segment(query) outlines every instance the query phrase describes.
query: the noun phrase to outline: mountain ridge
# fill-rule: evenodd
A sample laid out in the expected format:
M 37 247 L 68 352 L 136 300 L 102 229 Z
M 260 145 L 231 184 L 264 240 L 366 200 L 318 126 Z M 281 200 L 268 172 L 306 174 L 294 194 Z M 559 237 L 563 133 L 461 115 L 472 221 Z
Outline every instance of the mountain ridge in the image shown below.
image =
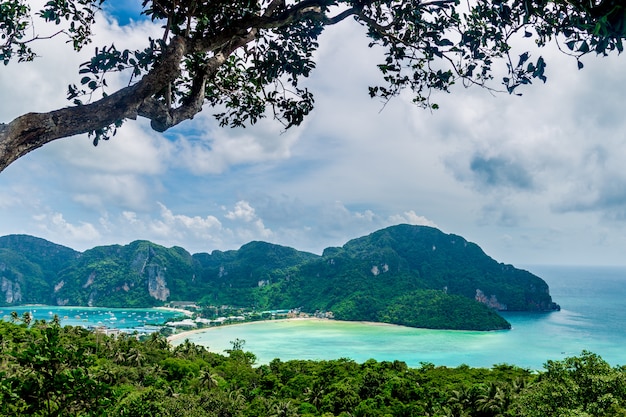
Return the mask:
M 321 256 L 293 248 L 260 241 L 252 241 L 235 250 L 192 254 L 180 247 L 169 248 L 144 240 L 138 240 L 125 245 L 98 246 L 81 252 L 28 235 L 12 235 L 0 237 L 0 305 L 6 306 L 33 303 L 60 305 L 85 305 L 109 307 L 152 307 L 171 301 L 193 301 L 203 305 L 229 305 L 254 309 L 297 308 L 310 312 L 321 311 L 332 312 L 337 319 L 377 321 L 418 327 L 481 330 L 503 329 L 511 326 L 495 311 L 551 311 L 559 308 L 551 299 L 547 283 L 529 272 L 499 263 L 485 254 L 479 246 L 457 235 L 444 233 L 435 228 L 402 224 L 389 227 L 349 241 L 341 247 L 326 248 Z

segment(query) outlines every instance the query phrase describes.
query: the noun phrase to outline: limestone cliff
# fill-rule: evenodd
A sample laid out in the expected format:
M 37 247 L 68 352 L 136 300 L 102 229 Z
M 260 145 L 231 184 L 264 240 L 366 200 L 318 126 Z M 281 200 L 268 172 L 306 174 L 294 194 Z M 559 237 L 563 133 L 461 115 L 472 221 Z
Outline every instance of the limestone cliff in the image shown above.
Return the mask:
M 143 270 L 145 276 L 148 282 L 148 291 L 151 297 L 161 301 L 165 301 L 169 298 L 170 294 L 170 290 L 167 288 L 167 284 L 165 278 L 165 269 L 159 265 L 146 265 Z
M 1 277 L 0 282 L 0 290 L 3 294 L 3 299 L 6 304 L 16 304 L 22 302 L 22 294 L 21 289 L 19 283 L 10 280 L 4 277 Z

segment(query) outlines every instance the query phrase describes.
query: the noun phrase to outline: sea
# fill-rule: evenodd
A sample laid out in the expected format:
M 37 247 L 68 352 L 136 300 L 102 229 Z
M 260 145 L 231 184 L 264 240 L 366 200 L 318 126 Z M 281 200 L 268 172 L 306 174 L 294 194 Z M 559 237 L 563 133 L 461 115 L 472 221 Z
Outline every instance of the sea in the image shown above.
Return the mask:
M 151 333 L 159 330 L 166 321 L 185 317 L 184 313 L 163 309 L 133 309 L 86 307 L 60 306 L 32 305 L 10 307 L 0 307 L 0 319 L 11 322 L 11 313 L 16 312 L 20 318 L 26 313 L 30 314 L 34 320 L 52 321 L 56 315 L 63 326 L 78 326 L 90 329 L 101 327 L 106 327 L 112 329 L 118 329 L 123 332 L 130 333 L 136 332 L 141 333 Z
M 189 333 L 172 340 L 173 346 L 187 339 L 220 354 L 232 347 L 232 342 L 238 339 L 245 341 L 244 349 L 256 355 L 257 364 L 265 364 L 276 358 L 283 360 L 300 359 L 320 360 L 348 358 L 360 363 L 373 359 L 380 361 L 403 361 L 413 368 L 428 364 L 454 367 L 462 365 L 487 368 L 500 364 L 514 365 L 533 370 L 540 370 L 548 360 L 560 360 L 589 351 L 599 355 L 613 366 L 626 365 L 626 267 L 523 266 L 549 283 L 552 299 L 561 306 L 561 310 L 547 313 L 508 312 L 501 314 L 513 325 L 511 330 L 487 332 L 431 330 L 381 324 L 327 320 L 280 320 L 230 325 Z M 180 313 L 157 309 L 113 309 L 39 306 L 28 306 L 1 310 L 0 317 L 9 320 L 10 311 L 31 312 L 35 318 L 49 320 L 56 314 L 64 325 L 78 325 L 90 327 L 103 325 L 128 331 L 150 332 L 155 330 L 168 319 L 180 318 Z
M 533 370 L 541 370 L 548 360 L 560 360 L 589 351 L 597 354 L 613 366 L 626 365 L 626 267 L 596 267 L 530 266 L 524 268 L 541 277 L 548 283 L 553 300 L 561 306 L 561 310 L 547 313 L 508 312 L 501 314 L 513 325 L 511 330 L 487 332 L 430 330 L 399 326 L 326 320 L 280 320 L 227 326 L 189 334 L 189 341 L 206 346 L 212 351 L 221 352 L 229 348 L 236 339 L 245 341 L 244 349 L 255 354 L 259 364 L 268 363 L 276 357 L 282 360 L 301 359 L 318 360 L 348 358 L 361 363 L 369 359 L 384 361 L 401 360 L 413 368 L 428 364 L 453 367 L 464 365 L 487 368 L 500 364 L 514 365 Z M 185 338 L 177 338 L 172 344 L 182 343 Z

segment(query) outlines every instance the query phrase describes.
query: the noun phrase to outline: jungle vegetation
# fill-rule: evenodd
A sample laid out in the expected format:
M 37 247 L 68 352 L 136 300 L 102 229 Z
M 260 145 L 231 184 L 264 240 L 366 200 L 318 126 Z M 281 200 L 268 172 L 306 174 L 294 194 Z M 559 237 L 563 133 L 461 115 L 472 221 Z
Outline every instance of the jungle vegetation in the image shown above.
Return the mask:
M 245 351 L 245 340 L 231 341 L 232 348 L 224 352 L 216 352 L 188 341 L 173 347 L 162 334 L 156 333 L 142 339 L 127 334 L 111 337 L 76 327 L 60 327 L 58 320 L 29 322 L 14 316 L 14 322 L 0 322 L 0 416 L 33 416 L 222 417 L 294 416 L 311 417 L 385 417 L 426 416 L 449 417 L 613 417 L 626 415 L 626 367 L 611 366 L 596 354 L 583 351 L 580 355 L 557 361 L 547 361 L 543 370 L 536 371 L 505 364 L 494 364 L 492 368 L 446 367 L 428 363 L 412 369 L 400 361 L 379 362 L 371 359 L 359 364 L 350 359 L 273 361 L 257 365 L 254 353 Z
M 191 254 L 179 247 L 166 248 L 147 241 L 138 241 L 125 245 L 100 246 L 80 253 L 44 240 L 26 236 L 8 236 L 0 238 L 0 277 L 3 281 L 0 305 L 39 304 L 115 307 L 152 307 L 171 301 L 191 301 L 206 307 L 227 305 L 261 311 L 271 309 L 299 309 L 305 312 L 332 312 L 337 319 L 385 322 L 416 327 L 476 330 L 507 329 L 510 325 L 495 311 L 551 311 L 559 307 L 552 301 L 547 282 L 529 272 L 499 263 L 487 255 L 476 245 L 457 235 L 446 234 L 437 229 L 423 226 L 396 225 L 347 242 L 343 247 L 327 248 L 321 256 L 266 242 L 250 242 L 238 250 Z

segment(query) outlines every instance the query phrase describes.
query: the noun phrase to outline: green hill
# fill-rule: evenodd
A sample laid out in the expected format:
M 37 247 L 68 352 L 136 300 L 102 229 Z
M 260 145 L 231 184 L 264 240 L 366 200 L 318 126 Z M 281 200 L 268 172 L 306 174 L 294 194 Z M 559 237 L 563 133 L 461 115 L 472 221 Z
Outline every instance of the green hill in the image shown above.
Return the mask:
M 14 305 L 34 303 L 51 303 L 49 296 L 52 292 L 53 284 L 60 271 L 76 259 L 80 253 L 64 246 L 58 245 L 42 239 L 26 235 L 10 235 L 0 237 L 0 305 Z
M 118 307 L 146 307 L 160 305 L 167 301 L 192 301 L 205 305 L 226 305 L 258 309 L 300 308 L 308 312 L 320 311 L 332 312 L 336 319 L 378 321 L 418 327 L 481 330 L 509 328 L 509 324 L 495 311 L 549 311 L 559 308 L 551 299 L 546 281 L 528 272 L 499 263 L 488 256 L 476 245 L 459 236 L 422 226 L 398 225 L 350 241 L 340 248 L 327 248 L 321 256 L 266 242 L 250 242 L 237 250 L 192 254 L 179 247 L 168 248 L 146 241 L 138 241 L 125 245 L 99 246 L 81 253 L 31 236 L 17 235 L 0 237 L 0 305 L 15 305 L 29 303 Z

